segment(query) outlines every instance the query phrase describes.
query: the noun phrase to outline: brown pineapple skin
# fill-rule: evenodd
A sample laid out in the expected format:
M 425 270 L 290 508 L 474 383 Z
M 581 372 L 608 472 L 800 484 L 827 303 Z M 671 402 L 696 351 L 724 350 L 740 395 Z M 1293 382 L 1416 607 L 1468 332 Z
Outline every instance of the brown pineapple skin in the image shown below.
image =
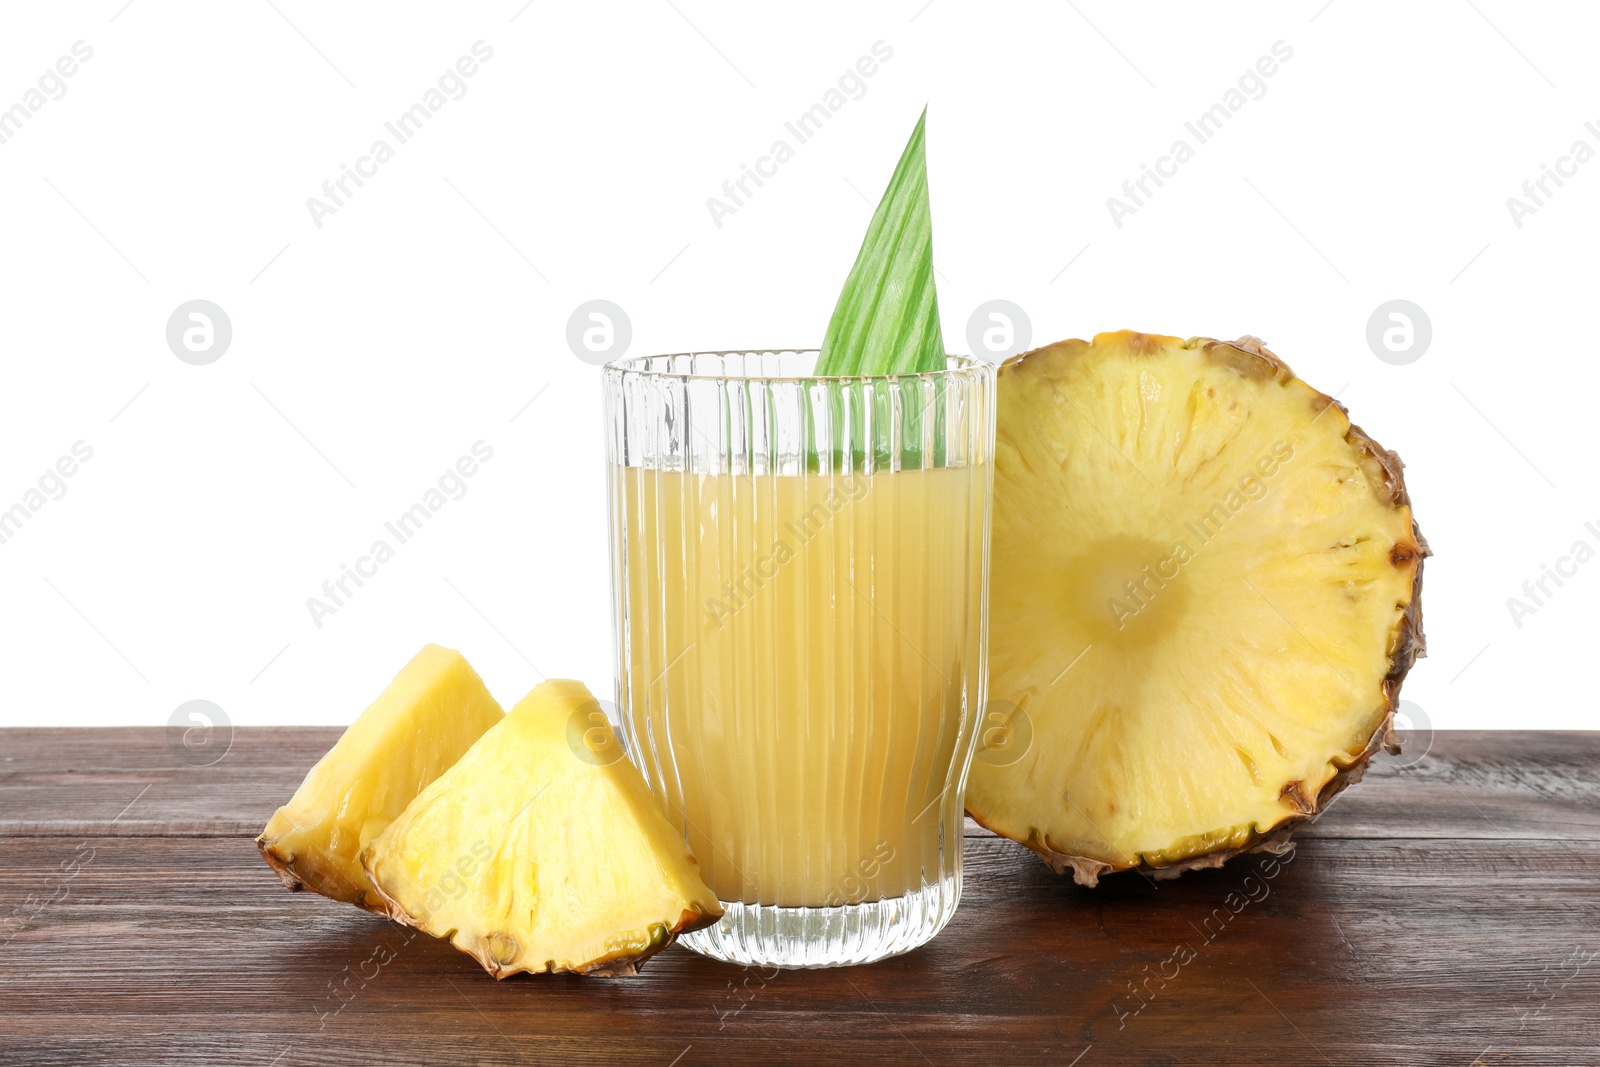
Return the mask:
M 254 841 L 261 856 L 287 889 L 294 892 L 310 891 L 342 903 L 348 903 L 377 914 L 385 914 L 384 908 L 369 890 L 353 883 L 328 862 L 308 864 L 305 858 L 285 852 L 278 847 L 277 836 L 265 832 Z
M 1285 785 L 1283 794 L 1295 810 L 1265 831 L 1252 827 L 1248 839 L 1236 846 L 1198 853 L 1169 863 L 1153 864 L 1142 857 L 1138 863 L 1117 864 L 1058 850 L 1036 828 L 1019 841 L 1035 853 L 1058 875 L 1070 870 L 1077 885 L 1094 888 L 1102 875 L 1133 870 L 1156 879 L 1173 879 L 1190 870 L 1220 867 L 1233 857 L 1246 853 L 1284 854 L 1295 848 L 1291 837 L 1298 828 L 1316 819 L 1343 790 L 1361 780 L 1370 762 L 1380 749 L 1397 756 L 1402 746 L 1393 726 L 1401 685 L 1417 659 L 1426 655 L 1421 602 L 1424 558 L 1433 555 L 1413 515 L 1411 544 L 1398 543 L 1389 558 L 1396 568 L 1416 563 L 1410 599 L 1389 642 L 1389 670 L 1382 684 L 1383 718 L 1364 745 L 1336 760 L 1340 769 L 1313 797 L 1301 794 L 1295 781 Z M 1194 336 L 1183 344 L 1247 377 L 1302 384 L 1311 394 L 1310 403 L 1319 412 L 1331 404 L 1347 415 L 1349 410 L 1335 399 L 1308 386 L 1257 337 L 1246 335 L 1232 342 Z M 1384 502 L 1394 507 L 1411 506 L 1400 457 L 1352 423 L 1344 439 L 1361 450 L 1383 471 Z M 1001 389 L 1008 377 L 1026 373 L 1026 361 L 1070 358 L 1090 345 L 1074 338 L 1022 353 L 1006 361 L 997 372 Z M 1175 338 L 1124 331 L 1115 336 L 1132 352 L 1156 351 Z M 980 814 L 967 810 L 977 824 L 1002 836 L 1012 836 L 986 824 Z

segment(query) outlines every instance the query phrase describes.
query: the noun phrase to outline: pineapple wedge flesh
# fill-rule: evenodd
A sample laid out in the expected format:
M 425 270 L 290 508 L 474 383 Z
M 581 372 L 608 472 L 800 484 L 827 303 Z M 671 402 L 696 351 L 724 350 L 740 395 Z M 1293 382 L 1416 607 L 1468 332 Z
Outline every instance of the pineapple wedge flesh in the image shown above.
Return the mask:
M 305 889 L 381 913 L 383 907 L 360 863 L 359 853 L 396 819 L 421 790 L 457 761 L 484 732 L 503 718 L 503 712 L 461 653 L 431 644 L 421 650 L 313 768 L 288 804 L 277 811 L 256 842 L 264 857 L 290 889 Z
M 1291 827 L 1315 816 L 1383 744 L 1393 748 L 1392 716 L 1401 680 L 1422 648 L 1419 594 L 1425 544 L 1414 524 L 1397 457 L 1371 442 L 1332 399 L 1306 385 L 1253 337 L 1232 343 L 1121 332 L 1053 345 L 1012 359 L 999 372 L 990 619 L 990 730 L 972 767 L 966 804 L 979 824 L 1029 845 L 1056 869 L 1092 886 L 1103 872 L 1135 868 L 1166 877 L 1250 849 L 1284 850 Z
M 681 933 L 715 923 L 721 906 L 702 880 L 681 832 L 666 821 L 638 770 L 623 755 L 592 694 L 578 681 L 553 680 L 540 684 L 415 801 L 364 853 L 364 862 L 393 919 L 446 939 L 477 960 L 497 979 L 521 971 L 626 975 Z

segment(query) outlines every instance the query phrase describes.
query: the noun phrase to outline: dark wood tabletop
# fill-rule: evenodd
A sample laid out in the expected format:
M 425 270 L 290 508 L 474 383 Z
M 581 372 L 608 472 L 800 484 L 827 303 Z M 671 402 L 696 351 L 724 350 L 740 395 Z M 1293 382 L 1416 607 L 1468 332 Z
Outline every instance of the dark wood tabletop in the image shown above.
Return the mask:
M 0 1064 L 611 1064 L 674 1065 L 750 1062 L 1083 1064 L 1600 1064 L 1600 733 L 1440 732 L 1422 760 L 1384 758 L 1300 839 L 1294 856 L 1274 869 L 1255 856 L 1162 883 L 1125 873 L 1089 891 L 1053 874 L 1026 849 L 967 824 L 965 898 L 947 930 L 920 951 L 866 967 L 818 971 L 746 971 L 670 947 L 633 978 L 518 977 L 497 983 L 449 944 L 310 894 L 289 894 L 258 856 L 251 839 L 339 733 L 325 728 L 239 729 L 215 764 L 186 763 L 161 729 L 0 730 Z

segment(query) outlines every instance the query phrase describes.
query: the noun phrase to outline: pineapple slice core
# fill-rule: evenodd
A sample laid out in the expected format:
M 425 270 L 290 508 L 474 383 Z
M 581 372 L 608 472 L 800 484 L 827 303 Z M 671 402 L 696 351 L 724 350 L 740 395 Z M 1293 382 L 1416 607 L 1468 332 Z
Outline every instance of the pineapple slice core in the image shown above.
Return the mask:
M 1309 387 L 1251 338 L 1236 345 L 1123 332 L 1050 346 L 1011 360 L 1000 373 L 992 549 L 990 707 L 1015 705 L 1031 726 L 1031 745 L 1020 757 L 974 761 L 967 808 L 982 825 L 1023 842 L 1088 885 L 1103 871 L 1139 867 L 1164 873 L 1207 864 L 1317 813 L 1386 738 L 1400 678 L 1422 648 L 1415 594 L 1425 547 L 1415 530 L 1396 458 L 1369 442 L 1332 400 Z
M 398 817 L 421 790 L 455 762 L 504 713 L 461 653 L 431 644 L 421 650 L 313 768 L 288 804 L 277 810 L 256 842 L 264 857 L 290 889 L 310 889 L 326 897 L 379 911 L 383 909 L 359 860 L 359 853 Z
M 623 756 L 594 698 L 580 682 L 550 680 L 537 687 L 416 800 L 363 855 L 367 871 L 386 901 L 390 917 L 451 941 L 498 978 L 520 971 L 624 974 L 671 942 L 677 934 L 709 925 L 722 915 L 719 903 L 703 881 L 681 833 L 667 822 L 638 770 Z

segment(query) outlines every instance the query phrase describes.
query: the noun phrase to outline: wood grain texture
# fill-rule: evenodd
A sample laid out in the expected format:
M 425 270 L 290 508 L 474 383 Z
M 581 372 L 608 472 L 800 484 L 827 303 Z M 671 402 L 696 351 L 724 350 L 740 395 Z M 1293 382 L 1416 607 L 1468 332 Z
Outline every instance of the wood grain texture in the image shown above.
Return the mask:
M 1306 833 L 1288 863 L 1252 857 L 1166 883 L 1121 874 L 1088 891 L 1052 874 L 1028 851 L 968 824 L 966 888 L 960 912 L 938 939 L 915 953 L 864 968 L 807 972 L 742 971 L 672 947 L 631 980 L 530 976 L 496 983 L 451 946 L 345 906 L 283 889 L 250 840 L 338 735 L 327 729 L 238 730 L 225 757 L 209 768 L 183 764 L 161 730 L 10 730 L 0 740 L 0 1063 L 358 1064 L 723 1063 L 731 1062 L 1097 1064 L 1600 1064 L 1600 733 L 1440 733 L 1422 762 L 1401 768 L 1385 758 Z

